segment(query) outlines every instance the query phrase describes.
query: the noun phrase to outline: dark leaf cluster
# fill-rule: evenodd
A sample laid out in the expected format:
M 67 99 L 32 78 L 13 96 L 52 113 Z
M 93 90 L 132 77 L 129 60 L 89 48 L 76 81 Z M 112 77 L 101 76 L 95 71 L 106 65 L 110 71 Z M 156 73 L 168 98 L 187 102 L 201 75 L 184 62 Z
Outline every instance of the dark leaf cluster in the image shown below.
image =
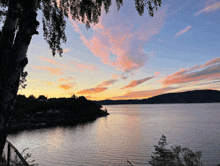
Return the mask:
M 63 12 L 58 6 L 57 2 L 54 0 L 55 1 L 48 0 L 44 0 L 42 3 L 42 8 L 43 16 L 42 20 L 43 24 L 44 37 L 52 51 L 52 54 L 55 55 L 56 51 L 61 55 L 63 51 L 61 47 L 61 42 L 66 42 L 66 37 L 65 32 L 66 22 L 64 18 L 64 14 Z
M 143 15 L 145 7 L 147 6 L 148 12 L 149 15 L 153 17 L 154 15 L 154 9 L 157 10 L 159 6 L 160 7 L 161 7 L 162 1 L 160 0 L 135 0 L 135 7 L 139 14 L 142 15 Z
M 28 85 L 24 83 L 27 81 L 26 78 L 28 74 L 28 72 L 26 71 L 22 71 L 20 74 L 20 78 L 19 85 L 21 88 L 22 90 L 22 88 L 25 89 L 25 87 Z

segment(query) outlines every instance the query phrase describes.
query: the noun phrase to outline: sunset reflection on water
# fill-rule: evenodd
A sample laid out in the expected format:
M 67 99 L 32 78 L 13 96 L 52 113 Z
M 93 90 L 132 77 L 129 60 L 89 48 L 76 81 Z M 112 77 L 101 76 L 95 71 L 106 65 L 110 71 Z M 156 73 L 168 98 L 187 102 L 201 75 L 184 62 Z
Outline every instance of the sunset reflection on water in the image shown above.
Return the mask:
M 218 131 L 220 124 L 219 104 L 186 104 L 136 105 L 122 105 L 106 106 L 110 116 L 103 117 L 91 122 L 75 126 L 63 127 L 58 127 L 46 129 L 41 129 L 29 131 L 24 131 L 14 135 L 9 135 L 8 140 L 13 143 L 20 152 L 25 148 L 29 148 L 33 159 L 40 163 L 39 165 L 48 166 L 55 165 L 64 166 L 68 165 L 99 166 L 107 165 L 111 166 L 115 165 L 120 166 L 128 165 L 127 160 L 129 160 L 133 165 L 138 166 L 147 165 L 154 151 L 154 145 L 156 145 L 163 133 L 167 138 L 167 142 L 171 145 L 180 145 L 183 147 L 188 147 L 194 151 L 198 151 L 202 150 L 204 165 L 211 165 L 220 163 L 220 149 L 219 142 L 220 134 Z

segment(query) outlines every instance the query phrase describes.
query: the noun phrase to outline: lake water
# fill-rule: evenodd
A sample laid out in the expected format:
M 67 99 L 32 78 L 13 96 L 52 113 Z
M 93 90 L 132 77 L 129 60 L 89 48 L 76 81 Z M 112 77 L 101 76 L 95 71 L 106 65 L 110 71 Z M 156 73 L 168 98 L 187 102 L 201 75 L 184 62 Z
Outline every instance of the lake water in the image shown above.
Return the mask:
M 158 144 L 160 137 L 164 134 L 167 138 L 168 146 L 179 145 L 190 148 L 194 151 L 202 151 L 202 160 L 205 165 L 215 165 L 220 163 L 220 104 L 213 103 L 211 104 L 175 104 L 143 105 L 113 105 L 105 106 L 110 114 L 109 116 L 100 118 L 92 122 L 85 124 L 67 128 L 61 127 L 46 129 L 41 129 L 29 131 L 24 131 L 17 134 L 8 136 L 8 140 L 12 142 L 17 149 L 21 151 L 25 148 L 29 148 L 29 152 L 33 155 L 31 158 L 36 160 L 40 166 L 124 166 L 129 165 L 127 159 L 135 166 L 149 165 L 148 162 L 151 158 L 152 152 L 154 152 L 154 145 Z

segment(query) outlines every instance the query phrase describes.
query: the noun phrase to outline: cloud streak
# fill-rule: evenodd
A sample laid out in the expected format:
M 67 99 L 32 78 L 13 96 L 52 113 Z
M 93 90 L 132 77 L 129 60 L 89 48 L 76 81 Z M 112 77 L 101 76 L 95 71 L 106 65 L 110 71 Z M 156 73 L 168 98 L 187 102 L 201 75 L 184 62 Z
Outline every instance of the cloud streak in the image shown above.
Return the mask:
M 50 86 L 54 85 L 54 82 L 48 81 L 43 81 L 42 83 L 48 86 Z
M 121 88 L 119 89 L 123 89 L 132 88 L 138 86 L 138 85 L 143 83 L 155 77 L 153 75 L 152 77 L 148 77 L 143 79 L 138 80 L 134 80 L 130 82 L 127 86 Z
M 117 79 L 112 79 L 104 81 L 97 86 L 98 87 L 103 87 L 111 85 L 115 83 L 116 81 L 117 83 Z
M 108 89 L 107 86 L 111 85 L 118 81 L 117 79 L 110 79 L 105 81 L 104 81 L 99 84 L 95 87 L 94 88 L 86 89 L 80 91 L 76 94 L 94 94 L 102 92 Z
M 197 16 L 203 13 L 207 13 L 216 11 L 216 10 L 220 9 L 220 2 L 216 2 L 212 4 L 207 6 L 201 10 L 197 12 L 194 14 L 193 15 L 193 16 Z
M 193 27 L 191 26 L 190 26 L 186 27 L 186 28 L 182 30 L 177 33 L 176 32 L 175 38 L 180 35 L 182 35 L 187 32 Z
M 42 60 L 55 65 L 61 65 L 61 63 L 59 63 L 49 58 L 45 57 L 40 57 L 37 59 Z
M 74 80 L 76 78 L 70 77 L 66 77 L 68 78 L 61 78 L 57 81 L 60 82 L 65 82 Z
M 129 99 L 136 99 L 147 98 L 162 94 L 166 93 L 173 90 L 177 89 L 178 88 L 171 87 L 167 87 L 165 88 L 157 89 L 153 90 L 139 91 L 135 91 L 126 93 L 125 95 L 113 97 L 110 99 L 114 100 Z
M 67 90 L 71 89 L 72 88 L 73 88 L 76 83 L 68 83 L 66 84 L 62 84 L 58 85 L 58 89 L 59 88 L 66 91 Z
M 85 89 L 81 91 L 77 92 L 77 94 L 94 94 L 102 92 L 108 89 L 107 87 L 94 87 L 96 88 L 86 89 Z
M 70 64 L 75 66 L 77 69 L 78 70 L 82 72 L 86 71 L 84 70 L 95 71 L 99 71 L 99 68 L 96 66 L 92 64 L 79 63 L 74 61 L 70 61 Z
M 32 65 L 30 66 L 34 69 L 40 70 L 39 69 L 43 70 L 48 71 L 53 75 L 63 75 L 64 73 L 62 70 L 62 68 L 53 68 L 49 67 L 39 66 Z
M 163 85 L 181 84 L 184 83 L 192 83 L 196 81 L 205 81 L 219 79 L 220 77 L 220 58 L 215 58 L 201 65 L 197 65 L 191 68 L 184 68 L 175 73 L 164 78 L 161 81 Z

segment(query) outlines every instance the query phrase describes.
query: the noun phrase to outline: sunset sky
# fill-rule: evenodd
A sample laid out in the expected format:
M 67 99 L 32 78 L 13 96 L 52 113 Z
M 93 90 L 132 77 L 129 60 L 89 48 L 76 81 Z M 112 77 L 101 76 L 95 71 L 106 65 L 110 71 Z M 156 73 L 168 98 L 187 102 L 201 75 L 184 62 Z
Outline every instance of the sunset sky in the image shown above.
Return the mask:
M 74 94 L 77 96 L 84 96 L 89 99 L 94 100 L 115 99 L 139 99 L 146 98 L 165 93 L 203 89 L 209 89 L 220 90 L 220 1 L 214 0 L 190 0 L 186 1 L 178 0 L 162 0 L 162 6 L 155 13 L 154 17 L 150 17 L 146 10 L 144 16 L 139 16 L 135 9 L 133 0 L 124 0 L 124 3 L 119 12 L 114 0 L 108 15 L 103 11 L 98 24 L 92 26 L 88 31 L 84 24 L 68 19 L 66 29 L 67 43 L 62 45 L 64 50 L 63 57 L 57 55 L 53 57 L 49 46 L 43 38 L 42 23 L 38 30 L 40 34 L 33 37 L 27 53 L 29 62 L 25 69 L 28 72 L 26 89 L 19 90 L 18 94 L 25 94 L 27 97 L 32 94 L 37 97 L 43 94 L 49 98 L 54 97 L 69 97 Z M 37 20 L 41 22 L 42 14 L 39 12 Z

